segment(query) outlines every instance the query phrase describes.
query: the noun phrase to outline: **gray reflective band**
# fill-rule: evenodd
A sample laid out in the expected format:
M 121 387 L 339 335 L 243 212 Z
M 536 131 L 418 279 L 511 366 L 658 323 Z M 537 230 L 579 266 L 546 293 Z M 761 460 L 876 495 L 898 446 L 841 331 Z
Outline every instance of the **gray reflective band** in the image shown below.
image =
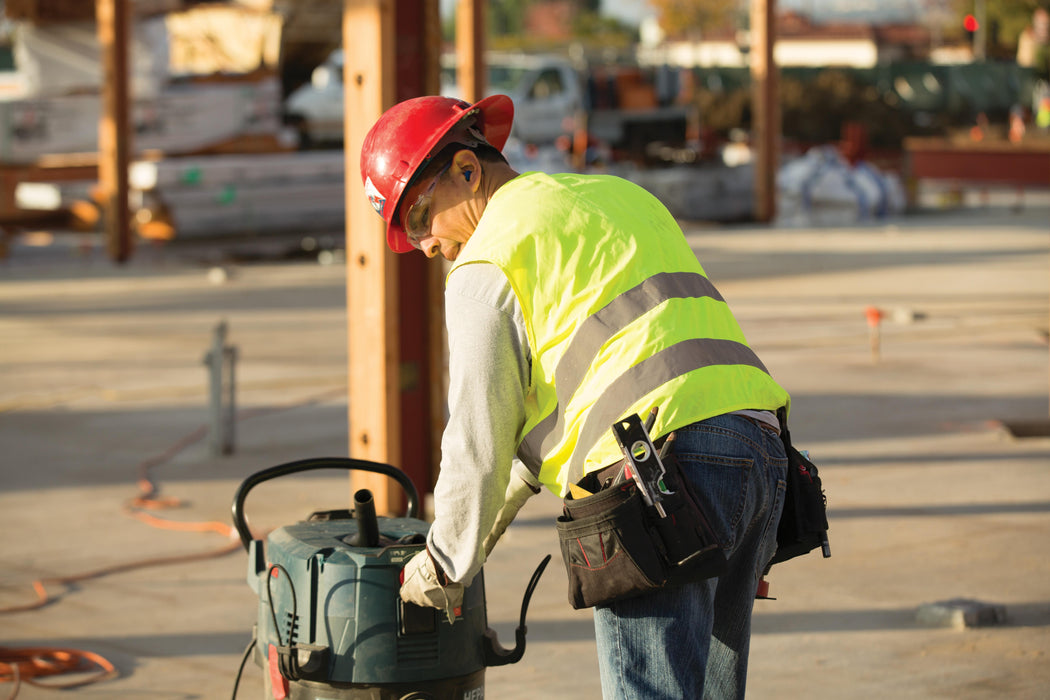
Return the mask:
M 709 280 L 699 273 L 679 272 L 675 273 L 660 273 L 649 278 L 633 288 L 619 295 L 581 324 L 559 362 L 555 372 L 555 384 L 558 394 L 559 405 L 564 405 L 576 392 L 599 350 L 612 336 L 657 306 L 673 298 L 694 298 L 709 297 L 723 302 L 722 297 Z
M 561 440 L 564 428 L 561 408 L 577 391 L 598 352 L 611 337 L 652 309 L 671 299 L 708 297 L 721 302 L 723 298 L 711 282 L 701 274 L 692 272 L 658 273 L 619 295 L 581 324 L 570 342 L 555 371 L 555 385 L 558 403 L 553 412 L 547 416 L 525 436 L 518 453 L 519 458 L 534 474 L 538 474 L 542 456 Z M 615 416 L 608 424 L 619 418 Z
M 750 348 L 736 341 L 716 339 L 691 339 L 672 346 L 646 359 L 623 374 L 607 387 L 588 413 L 569 465 L 569 483 L 577 483 L 583 476 L 583 463 L 587 454 L 615 421 L 619 420 L 635 401 L 667 382 L 694 370 L 717 365 L 742 365 L 754 367 L 768 374 L 768 370 Z
M 557 407 L 549 414 L 527 434 L 518 449 L 517 456 L 532 474 L 538 477 L 542 460 L 541 450 L 544 437 L 552 433 L 558 421 L 560 412 Z

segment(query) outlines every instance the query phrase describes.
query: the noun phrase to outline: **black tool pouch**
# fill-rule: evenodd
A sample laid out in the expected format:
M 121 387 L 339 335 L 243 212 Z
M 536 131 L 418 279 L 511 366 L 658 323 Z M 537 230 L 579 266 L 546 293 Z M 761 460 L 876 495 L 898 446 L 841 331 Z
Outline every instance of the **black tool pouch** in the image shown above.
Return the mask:
M 778 416 L 781 426 L 781 438 L 787 454 L 788 465 L 784 506 L 777 532 L 777 550 L 769 566 L 806 554 L 819 546 L 822 550 L 824 557 L 830 557 L 830 548 L 827 536 L 828 524 L 826 512 L 826 500 L 817 468 L 808 458 L 793 447 L 787 426 L 785 409 L 779 409 Z
M 662 586 L 665 581 L 664 565 L 652 541 L 652 535 L 646 521 L 645 505 L 633 482 L 625 482 L 583 499 L 565 501 L 563 514 L 556 523 L 563 558 L 568 576 L 569 602 L 576 610 L 641 594 Z
M 569 582 L 569 602 L 576 609 L 586 608 L 636 596 L 664 586 L 698 581 L 718 575 L 725 570 L 725 557 L 706 519 L 679 474 L 676 461 L 672 457 L 664 460 L 668 490 L 674 492 L 662 501 L 667 517 L 661 517 L 653 507 L 646 505 L 634 482 L 628 481 L 606 487 L 596 494 L 580 499 L 565 499 L 562 515 L 556 524 Z

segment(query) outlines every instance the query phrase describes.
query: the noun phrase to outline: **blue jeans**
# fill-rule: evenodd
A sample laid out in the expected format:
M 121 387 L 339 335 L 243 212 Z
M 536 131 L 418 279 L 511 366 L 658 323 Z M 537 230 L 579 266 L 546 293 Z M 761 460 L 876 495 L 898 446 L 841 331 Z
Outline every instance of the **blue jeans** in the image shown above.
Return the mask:
M 658 591 L 593 609 L 603 696 L 606 700 L 675 700 L 709 698 L 740 698 L 744 696 L 753 603 L 759 579 L 775 551 L 777 526 L 783 505 L 787 462 L 782 444 L 776 432 L 740 415 L 725 415 L 698 422 L 677 431 L 672 450 L 714 528 L 728 560 L 727 572 L 717 578 Z

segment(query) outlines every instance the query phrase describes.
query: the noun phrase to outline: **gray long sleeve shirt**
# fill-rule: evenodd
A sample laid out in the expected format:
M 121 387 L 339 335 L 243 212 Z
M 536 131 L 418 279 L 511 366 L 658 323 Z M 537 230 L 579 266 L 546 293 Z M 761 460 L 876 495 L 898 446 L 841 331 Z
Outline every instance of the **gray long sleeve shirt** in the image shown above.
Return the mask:
M 483 565 L 482 542 L 493 526 L 513 470 L 534 486 L 539 483 L 515 457 L 519 434 L 525 420 L 525 398 L 529 389 L 531 356 L 521 308 L 504 274 L 495 265 L 482 263 L 463 266 L 450 275 L 445 292 L 445 308 L 449 347 L 449 420 L 442 438 L 440 474 L 434 490 L 435 519 L 427 538 L 432 555 L 450 579 L 468 584 Z

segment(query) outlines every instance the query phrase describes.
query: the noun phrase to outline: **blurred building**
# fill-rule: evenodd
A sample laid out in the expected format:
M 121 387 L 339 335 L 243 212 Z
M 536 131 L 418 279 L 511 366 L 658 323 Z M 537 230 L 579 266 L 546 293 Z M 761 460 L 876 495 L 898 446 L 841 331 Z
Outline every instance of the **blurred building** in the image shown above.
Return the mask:
M 808 15 L 796 12 L 786 12 L 779 15 L 774 56 L 779 66 L 823 66 L 869 68 L 881 63 L 908 60 L 930 60 L 931 35 L 927 26 L 911 23 L 887 23 L 877 24 L 843 21 L 815 23 Z M 709 33 L 698 41 L 680 40 L 666 40 L 650 25 L 643 29 L 643 45 L 639 52 L 641 62 L 652 65 L 662 64 L 686 67 L 707 67 L 711 66 L 742 67 L 749 65 L 749 37 L 747 31 L 728 29 Z

